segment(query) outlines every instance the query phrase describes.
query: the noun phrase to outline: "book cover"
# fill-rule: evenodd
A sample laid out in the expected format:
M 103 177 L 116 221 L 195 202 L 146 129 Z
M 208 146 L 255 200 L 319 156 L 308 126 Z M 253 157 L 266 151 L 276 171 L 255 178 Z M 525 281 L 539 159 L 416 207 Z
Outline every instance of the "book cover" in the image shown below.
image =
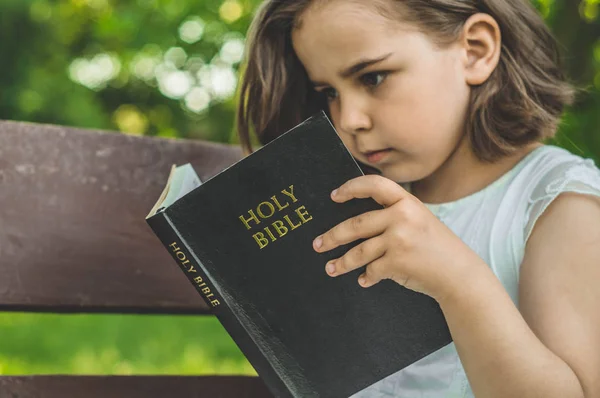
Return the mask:
M 330 192 L 352 178 L 362 175 L 362 171 L 341 140 L 326 115 L 321 113 L 304 122 L 204 183 L 194 183 L 194 177 L 172 178 L 146 221 L 276 397 L 347 397 L 396 372 L 451 342 L 449 330 L 438 304 L 430 297 L 407 289 L 388 279 L 368 289 L 359 286 L 357 279 L 364 268 L 336 278 L 329 277 L 324 270 L 327 261 L 341 256 L 359 241 L 325 253 L 316 253 L 312 247 L 313 239 L 346 219 L 382 207 L 371 199 L 356 199 L 341 205 L 330 200 Z

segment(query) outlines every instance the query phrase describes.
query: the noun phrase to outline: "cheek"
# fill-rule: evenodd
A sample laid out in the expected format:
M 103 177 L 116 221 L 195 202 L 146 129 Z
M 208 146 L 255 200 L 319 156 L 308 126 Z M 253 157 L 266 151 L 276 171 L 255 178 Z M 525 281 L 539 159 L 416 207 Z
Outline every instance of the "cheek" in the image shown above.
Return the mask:
M 393 99 L 386 104 L 382 103 L 380 109 L 389 115 L 388 127 L 397 129 L 399 128 L 406 132 L 406 139 L 433 145 L 439 145 L 439 140 L 452 139 L 460 134 L 468 101 L 469 89 L 461 79 L 459 74 L 454 71 L 452 65 L 446 68 L 433 65 L 415 71 L 402 77 L 401 87 L 396 90 Z
M 354 137 L 350 134 L 344 133 L 336 126 L 336 129 L 342 141 L 351 153 L 352 155 L 356 156 L 357 154 L 356 148 L 355 141 Z
M 340 121 L 339 112 L 335 103 L 333 103 L 328 106 L 329 112 L 329 116 L 338 134 L 342 140 L 345 145 L 352 151 L 354 150 L 355 140 L 353 135 L 346 133 L 341 129 L 339 119 Z
M 433 110 L 442 122 L 443 121 L 447 125 L 445 129 L 456 129 L 458 124 L 463 120 L 467 110 L 470 93 L 470 89 L 466 82 L 459 63 L 448 57 L 439 61 L 439 65 L 446 65 L 441 67 L 436 68 L 432 71 L 429 90 Z

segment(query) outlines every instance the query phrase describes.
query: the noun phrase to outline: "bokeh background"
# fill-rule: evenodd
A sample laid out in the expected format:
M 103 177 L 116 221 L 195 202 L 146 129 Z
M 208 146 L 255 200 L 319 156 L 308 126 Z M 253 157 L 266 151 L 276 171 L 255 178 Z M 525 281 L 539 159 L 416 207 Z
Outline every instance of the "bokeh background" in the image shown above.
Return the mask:
M 0 119 L 14 120 L 111 130 L 127 134 L 184 138 L 237 143 L 234 121 L 240 62 L 243 58 L 245 33 L 260 0 L 1 0 L 0 5 Z M 0 313 L 0 374 L 60 373 L 87 374 L 255 374 L 253 370 L 217 321 L 211 317 L 110 315 L 63 315 Z M 565 70 L 573 84 L 580 89 L 576 104 L 567 111 L 557 136 L 549 142 L 600 162 L 600 0 L 532 0 L 550 26 L 563 49 Z

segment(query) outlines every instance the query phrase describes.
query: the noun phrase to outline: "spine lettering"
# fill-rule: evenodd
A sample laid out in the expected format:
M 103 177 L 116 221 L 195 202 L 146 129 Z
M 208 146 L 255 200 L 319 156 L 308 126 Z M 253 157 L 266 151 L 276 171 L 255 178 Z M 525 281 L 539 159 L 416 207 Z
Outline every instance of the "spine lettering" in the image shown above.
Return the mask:
M 219 300 L 215 295 L 213 291 L 202 276 L 192 275 L 189 274 L 198 274 L 197 270 L 189 259 L 186 253 L 181 248 L 179 242 L 173 242 L 167 246 L 176 259 L 181 268 L 186 274 L 190 280 L 192 280 L 196 288 L 205 298 L 207 302 L 209 302 L 212 307 L 216 307 L 221 304 Z

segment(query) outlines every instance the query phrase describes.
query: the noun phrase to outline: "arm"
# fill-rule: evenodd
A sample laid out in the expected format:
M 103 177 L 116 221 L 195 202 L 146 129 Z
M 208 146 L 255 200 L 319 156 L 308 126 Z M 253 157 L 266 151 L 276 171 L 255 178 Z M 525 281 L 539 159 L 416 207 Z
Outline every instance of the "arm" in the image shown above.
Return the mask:
M 530 238 L 521 268 L 519 312 L 497 279 L 487 267 L 473 267 L 475 271 L 469 277 L 468 288 L 446 298 L 440 304 L 446 316 L 459 354 L 476 397 L 600 398 L 600 272 L 600 200 L 594 197 L 564 193 L 556 199 L 539 219 Z
M 600 311 L 596 308 L 600 302 L 600 290 L 596 286 L 600 280 L 600 199 L 589 196 L 564 194 L 554 200 L 538 221 L 529 240 L 521 269 L 521 314 L 500 282 L 483 260 L 430 212 L 422 203 L 402 189 L 399 185 L 379 176 L 362 176 L 347 182 L 331 198 L 339 204 L 355 198 L 371 197 L 385 207 L 344 221 L 314 240 L 315 251 L 323 252 L 361 238 L 366 240 L 342 256 L 329 262 L 326 267 L 330 276 L 337 277 L 366 264 L 365 272 L 359 277 L 359 284 L 367 289 L 383 279 L 391 279 L 406 287 L 429 295 L 437 300 L 443 311 L 473 390 L 478 398 L 600 398 Z

